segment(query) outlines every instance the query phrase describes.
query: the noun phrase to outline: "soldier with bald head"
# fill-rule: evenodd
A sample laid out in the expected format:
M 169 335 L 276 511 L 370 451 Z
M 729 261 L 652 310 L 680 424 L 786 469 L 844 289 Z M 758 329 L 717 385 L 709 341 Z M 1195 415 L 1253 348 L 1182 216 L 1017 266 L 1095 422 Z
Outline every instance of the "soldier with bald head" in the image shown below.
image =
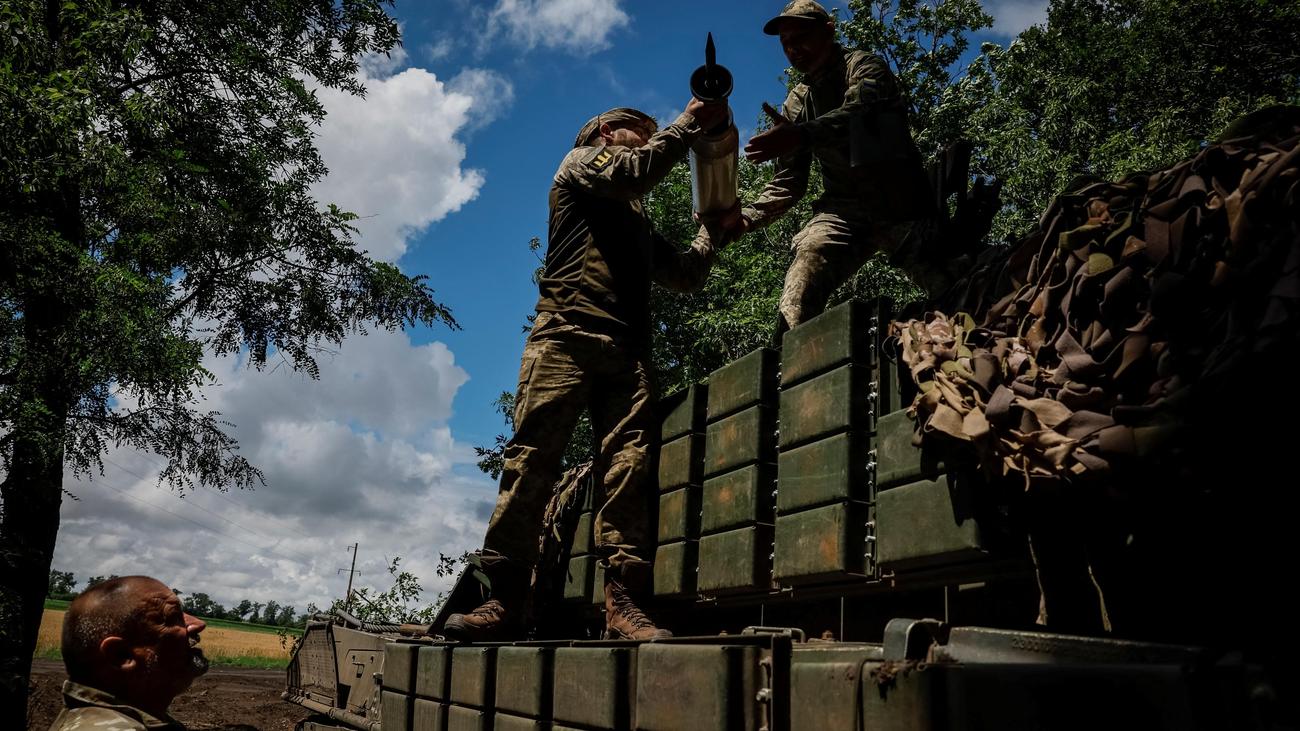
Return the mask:
M 199 636 L 206 626 L 203 621 L 186 613 L 173 591 L 161 582 L 146 576 L 131 576 L 112 579 L 87 589 L 71 603 L 64 618 L 61 649 L 68 675 L 63 690 L 65 706 L 49 731 L 183 731 L 184 727 L 167 713 L 172 700 L 208 669 L 208 661 L 198 646 Z
M 594 537 L 605 575 L 606 635 L 615 639 L 646 639 L 668 635 L 648 618 L 641 605 L 651 583 L 652 539 L 647 511 L 650 452 L 655 431 L 649 299 L 652 281 L 682 292 L 703 285 L 719 243 L 703 226 L 689 247 L 680 249 L 654 230 L 640 200 L 682 159 L 702 132 L 726 121 L 727 106 L 691 100 L 681 116 L 661 130 L 646 113 L 623 106 L 601 113 L 582 126 L 571 149 L 561 161 L 550 188 L 548 245 L 533 326 L 524 349 L 514 410 L 515 433 L 506 447 L 498 500 L 477 563 L 491 587 L 484 603 L 472 611 L 450 615 L 443 629 L 449 636 L 472 641 L 520 639 L 525 631 L 524 611 L 545 508 L 561 469 L 562 455 L 582 412 L 589 413 L 597 449 Z

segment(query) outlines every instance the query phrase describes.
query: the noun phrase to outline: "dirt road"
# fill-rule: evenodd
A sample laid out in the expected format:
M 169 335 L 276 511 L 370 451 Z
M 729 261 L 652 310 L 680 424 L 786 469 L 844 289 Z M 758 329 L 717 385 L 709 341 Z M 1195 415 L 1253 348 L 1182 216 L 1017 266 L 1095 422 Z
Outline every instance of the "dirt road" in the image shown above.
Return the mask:
M 291 731 L 297 721 L 309 715 L 306 710 L 281 700 L 285 677 L 283 671 L 246 669 L 229 667 L 214 667 L 171 705 L 171 714 L 193 731 L 230 728 L 242 731 Z M 28 707 L 28 731 L 46 731 L 62 707 L 61 687 L 66 677 L 62 662 L 37 659 L 33 663 L 31 692 Z

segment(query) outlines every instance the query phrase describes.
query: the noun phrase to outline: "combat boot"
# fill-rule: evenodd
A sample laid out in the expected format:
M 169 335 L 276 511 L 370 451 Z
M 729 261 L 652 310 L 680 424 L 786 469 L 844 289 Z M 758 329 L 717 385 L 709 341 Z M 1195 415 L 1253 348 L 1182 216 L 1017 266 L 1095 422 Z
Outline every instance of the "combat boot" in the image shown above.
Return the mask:
M 658 627 L 645 613 L 637 600 L 649 595 L 648 588 L 651 584 L 650 564 L 637 563 L 623 566 L 621 571 L 611 568 L 605 571 L 605 590 L 606 639 L 621 640 L 640 640 L 663 639 L 673 636 L 670 631 Z
M 483 554 L 477 557 L 478 571 L 487 578 L 484 602 L 469 612 L 450 614 L 443 626 L 444 633 L 452 639 L 467 642 L 496 642 L 522 640 L 525 632 L 526 602 L 529 572 L 516 562 L 498 555 Z

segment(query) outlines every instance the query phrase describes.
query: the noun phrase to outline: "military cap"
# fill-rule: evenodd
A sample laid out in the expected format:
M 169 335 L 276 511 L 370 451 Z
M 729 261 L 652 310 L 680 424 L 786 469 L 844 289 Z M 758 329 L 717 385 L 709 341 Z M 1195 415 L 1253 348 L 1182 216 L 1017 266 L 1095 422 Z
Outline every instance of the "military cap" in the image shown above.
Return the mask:
M 781 21 L 788 18 L 814 21 L 829 22 L 833 20 L 831 15 L 818 3 L 813 0 L 793 0 L 788 3 L 780 14 L 767 22 L 762 29 L 764 33 L 770 35 L 779 35 Z
M 606 111 L 588 120 L 581 128 L 574 142 L 574 148 L 582 147 L 587 144 L 589 140 L 603 124 L 608 123 L 613 124 L 631 122 L 648 122 L 653 129 L 657 127 L 654 119 L 648 115 L 636 109 L 621 107 Z

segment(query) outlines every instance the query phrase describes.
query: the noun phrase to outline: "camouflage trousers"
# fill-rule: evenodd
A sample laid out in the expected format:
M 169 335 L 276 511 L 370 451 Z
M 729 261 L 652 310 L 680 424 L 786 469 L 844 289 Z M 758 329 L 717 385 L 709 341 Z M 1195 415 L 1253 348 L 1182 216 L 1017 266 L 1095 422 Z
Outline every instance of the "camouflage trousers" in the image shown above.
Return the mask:
M 651 438 L 654 432 L 654 402 L 648 353 L 566 321 L 561 314 L 539 312 L 523 354 L 514 411 L 515 433 L 504 450 L 504 465 L 497 503 L 484 539 L 484 548 L 531 567 L 538 560 L 538 541 L 545 509 L 561 471 L 561 458 L 578 418 L 587 409 L 598 445 L 594 532 L 597 551 L 608 566 L 622 571 L 628 564 L 648 562 L 647 545 Z
M 908 272 L 916 283 L 933 294 L 946 287 L 941 266 L 926 260 L 919 254 L 932 228 L 924 223 L 874 223 L 829 212 L 815 214 L 793 240 L 794 259 L 785 277 L 779 308 L 786 327 L 793 327 L 815 317 L 823 311 L 831 294 L 849 279 L 878 251 L 887 252 L 892 263 Z

